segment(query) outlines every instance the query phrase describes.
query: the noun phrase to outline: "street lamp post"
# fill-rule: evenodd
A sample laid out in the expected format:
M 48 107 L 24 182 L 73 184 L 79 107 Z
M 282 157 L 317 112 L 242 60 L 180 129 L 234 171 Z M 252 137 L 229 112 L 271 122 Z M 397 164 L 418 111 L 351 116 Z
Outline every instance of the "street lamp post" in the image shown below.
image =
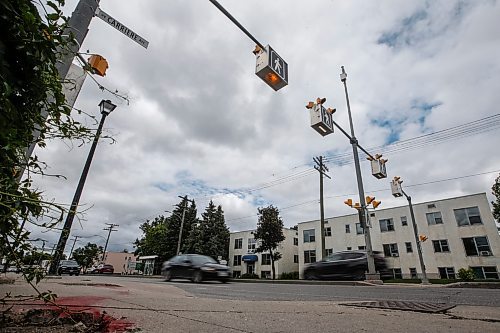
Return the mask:
M 58 242 L 50 269 L 50 274 L 55 274 L 57 270 L 57 267 L 64 251 L 65 246 L 70 233 L 73 221 L 79 202 L 92 160 L 106 117 L 117 107 L 109 100 L 103 100 L 99 103 L 100 111 L 102 116 L 89 153 L 83 170 L 75 193 L 72 202 L 71 206 L 66 217 L 65 223 Z
M 400 177 L 395 177 L 391 182 L 391 187 L 392 193 L 394 197 L 399 197 L 403 195 L 406 197 L 409 206 L 412 223 L 417 249 L 417 251 L 419 258 L 420 265 L 422 273 L 422 284 L 430 284 L 426 273 L 426 269 L 423 257 L 421 242 L 419 238 L 418 231 L 411 198 L 401 187 L 402 180 L 400 180 Z
M 351 133 L 351 137 L 350 141 L 352 146 L 358 187 L 359 197 L 361 207 L 359 217 L 361 225 L 364 231 L 364 232 L 368 263 L 368 269 L 367 278 L 376 280 L 380 280 L 380 274 L 376 272 L 370 233 L 369 227 L 366 222 L 366 204 L 363 185 L 358 152 L 358 142 L 355 136 L 353 123 L 346 81 L 347 79 L 347 74 L 345 71 L 344 66 L 341 66 L 342 72 L 340 75 L 341 81 L 342 83 L 343 81 L 346 98 Z

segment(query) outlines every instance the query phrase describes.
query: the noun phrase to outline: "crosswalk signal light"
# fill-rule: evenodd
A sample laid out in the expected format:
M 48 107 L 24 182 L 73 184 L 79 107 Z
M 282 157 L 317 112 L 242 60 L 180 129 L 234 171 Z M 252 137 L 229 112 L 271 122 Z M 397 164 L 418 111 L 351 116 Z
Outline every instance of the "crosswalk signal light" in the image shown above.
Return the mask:
M 352 207 L 359 210 L 360 208 L 361 210 L 361 206 L 360 203 L 356 202 Z
M 372 203 L 373 208 L 376 209 L 381 203 L 381 201 L 377 201 L 373 200 Z
M 369 205 L 375 200 L 375 197 L 367 196 L 366 197 L 366 204 Z
M 352 199 L 348 199 L 344 201 L 345 204 L 351 207 L 353 207 L 353 203 Z
M 425 242 L 428 238 L 428 237 L 424 235 L 420 235 L 419 238 L 421 242 Z

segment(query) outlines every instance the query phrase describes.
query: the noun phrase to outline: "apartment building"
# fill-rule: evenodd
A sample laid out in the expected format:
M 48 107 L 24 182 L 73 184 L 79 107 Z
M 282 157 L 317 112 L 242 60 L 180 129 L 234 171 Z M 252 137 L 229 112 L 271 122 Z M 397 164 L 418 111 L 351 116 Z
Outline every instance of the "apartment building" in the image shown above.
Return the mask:
M 472 268 L 479 278 L 499 278 L 500 260 L 500 237 L 485 193 L 481 193 L 436 201 L 414 204 L 414 212 L 419 235 L 427 236 L 427 240 L 421 243 L 426 270 L 428 278 L 455 278 L 459 268 Z M 408 205 L 386 209 L 378 209 L 369 213 L 371 227 L 370 231 L 373 249 L 384 254 L 395 278 L 412 278 L 421 277 L 421 273 L 413 228 Z M 325 246 L 327 254 L 339 251 L 365 249 L 365 238 L 356 213 L 355 214 L 325 219 Z M 299 239 L 298 246 L 299 268 L 301 275 L 305 264 L 321 260 L 320 235 L 320 221 L 316 220 L 297 224 Z
M 272 272 L 270 256 L 269 252 L 257 253 L 255 251 L 258 246 L 253 234 L 256 230 L 247 230 L 249 231 L 232 232 L 230 236 L 229 261 L 228 264 L 231 268 L 233 273 L 233 277 L 237 278 L 245 274 L 255 274 L 262 278 L 272 278 Z M 299 272 L 298 241 L 299 243 L 297 230 L 284 228 L 283 231 L 285 239 L 276 250 L 282 254 L 282 258 L 275 262 L 275 269 L 276 277 L 279 277 L 282 273 Z

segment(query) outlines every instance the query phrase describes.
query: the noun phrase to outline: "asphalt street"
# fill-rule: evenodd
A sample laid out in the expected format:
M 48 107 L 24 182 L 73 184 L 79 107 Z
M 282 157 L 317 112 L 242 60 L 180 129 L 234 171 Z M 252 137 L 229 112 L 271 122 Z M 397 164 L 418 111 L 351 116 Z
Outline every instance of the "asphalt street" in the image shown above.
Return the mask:
M 198 284 L 183 280 L 176 280 L 168 282 L 159 279 L 125 278 L 134 280 L 140 283 L 170 284 L 198 297 L 221 299 L 259 301 L 333 301 L 337 302 L 344 301 L 374 300 L 411 301 L 435 303 L 446 303 L 456 305 L 492 306 L 500 308 L 500 289 L 447 288 L 440 285 L 424 286 L 389 285 L 375 286 L 353 286 L 331 285 L 254 283 L 244 283 L 234 282 L 223 284 L 216 282 L 206 282 Z

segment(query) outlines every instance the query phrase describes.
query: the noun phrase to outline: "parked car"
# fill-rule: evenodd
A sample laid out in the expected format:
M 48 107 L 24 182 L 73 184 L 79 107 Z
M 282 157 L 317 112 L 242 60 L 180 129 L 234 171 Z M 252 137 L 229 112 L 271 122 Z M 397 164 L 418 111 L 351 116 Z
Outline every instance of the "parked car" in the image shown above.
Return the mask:
M 78 276 L 80 273 L 81 268 L 75 260 L 61 260 L 57 271 L 58 275 L 67 274 L 71 275 L 70 276 L 74 274 Z
M 230 269 L 228 266 L 219 264 L 216 260 L 208 256 L 195 254 L 187 254 L 185 255 L 178 255 L 163 263 L 162 268 L 162 275 L 164 276 L 166 281 L 177 278 L 189 279 L 196 283 L 199 283 L 205 280 L 217 280 L 226 283 L 230 278 Z
M 315 279 L 344 279 L 365 280 L 365 272 L 368 270 L 367 255 L 366 251 L 343 251 L 341 252 L 333 253 L 325 259 L 318 262 L 312 263 L 306 266 L 303 273 L 304 279 L 314 280 Z M 390 276 L 387 266 L 386 260 L 380 252 L 374 251 L 375 266 L 376 271 L 380 272 L 382 278 Z
M 114 267 L 110 264 L 101 264 L 94 269 L 93 268 L 92 273 L 101 274 L 113 274 L 114 272 Z

